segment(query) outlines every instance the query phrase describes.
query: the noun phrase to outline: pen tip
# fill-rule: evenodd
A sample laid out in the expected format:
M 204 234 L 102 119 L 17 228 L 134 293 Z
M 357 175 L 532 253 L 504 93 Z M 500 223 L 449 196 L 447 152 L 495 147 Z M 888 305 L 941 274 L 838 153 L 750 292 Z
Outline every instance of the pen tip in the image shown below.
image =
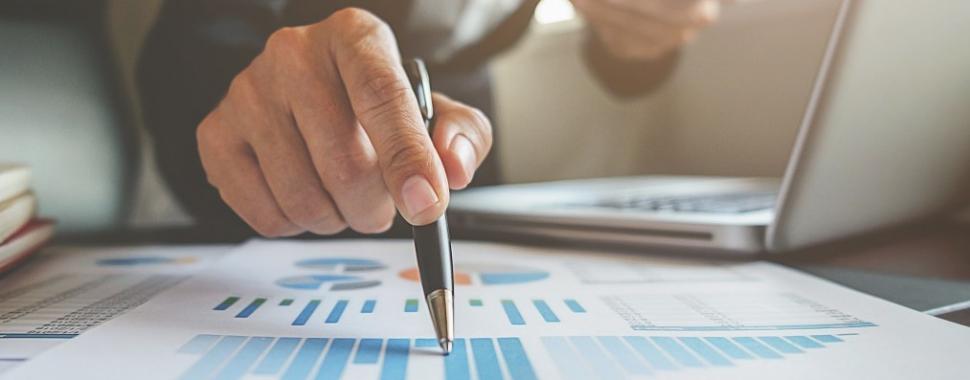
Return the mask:
M 443 351 L 444 355 L 449 355 L 452 349 L 452 341 L 444 339 L 443 339 L 439 341 L 439 343 Z

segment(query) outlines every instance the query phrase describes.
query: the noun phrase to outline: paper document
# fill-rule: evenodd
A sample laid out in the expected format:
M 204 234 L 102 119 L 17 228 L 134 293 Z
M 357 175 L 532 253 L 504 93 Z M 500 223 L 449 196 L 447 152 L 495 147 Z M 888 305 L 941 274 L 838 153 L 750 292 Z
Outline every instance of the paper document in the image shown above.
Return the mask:
M 771 263 L 715 263 L 618 254 L 456 242 L 454 247 L 456 267 L 456 337 L 452 354 L 443 357 L 436 343 L 418 281 L 412 244 L 406 241 L 258 242 L 248 243 L 202 273 L 175 286 L 137 308 L 74 339 L 7 373 L 9 379 L 483 379 L 553 379 L 696 378 L 747 379 L 756 378 L 813 379 L 837 377 L 895 379 L 964 377 L 970 348 L 970 330 Z
M 172 247 L 143 246 L 137 247 L 90 248 L 86 247 L 47 247 L 41 255 L 0 280 L 0 372 L 21 364 L 39 353 L 143 303 L 156 294 L 182 281 L 189 275 L 207 267 L 230 248 L 226 246 L 194 246 Z

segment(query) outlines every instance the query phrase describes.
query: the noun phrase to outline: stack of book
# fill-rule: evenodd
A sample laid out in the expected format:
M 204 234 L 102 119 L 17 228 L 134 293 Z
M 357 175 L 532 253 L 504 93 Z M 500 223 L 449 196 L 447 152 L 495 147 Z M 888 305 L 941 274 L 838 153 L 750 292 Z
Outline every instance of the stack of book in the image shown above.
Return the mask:
M 6 271 L 38 249 L 52 238 L 54 230 L 52 221 L 36 218 L 37 201 L 30 189 L 30 171 L 28 167 L 0 163 L 0 272 Z

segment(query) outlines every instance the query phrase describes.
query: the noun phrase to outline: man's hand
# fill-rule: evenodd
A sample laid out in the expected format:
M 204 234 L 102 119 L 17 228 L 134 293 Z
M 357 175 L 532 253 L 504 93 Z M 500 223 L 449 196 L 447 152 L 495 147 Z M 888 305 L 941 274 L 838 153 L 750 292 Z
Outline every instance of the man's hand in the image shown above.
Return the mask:
M 435 221 L 445 210 L 450 190 L 466 187 L 492 145 L 490 122 L 481 112 L 435 93 L 433 100 L 437 117 L 433 136 L 429 136 L 403 69 L 392 31 L 379 18 L 359 9 L 344 9 L 318 23 L 309 26 L 281 29 L 271 35 L 262 53 L 233 80 L 225 98 L 197 127 L 199 151 L 209 182 L 218 189 L 223 200 L 256 231 L 265 236 L 289 236 L 308 231 L 319 234 L 334 234 L 348 227 L 363 233 L 379 233 L 391 227 L 396 207 L 411 224 L 422 225 Z
M 617 58 L 642 61 L 658 59 L 694 39 L 698 31 L 716 21 L 720 12 L 720 0 L 571 0 L 575 7 L 586 19 L 592 28 L 597 38 L 601 40 L 609 52 Z

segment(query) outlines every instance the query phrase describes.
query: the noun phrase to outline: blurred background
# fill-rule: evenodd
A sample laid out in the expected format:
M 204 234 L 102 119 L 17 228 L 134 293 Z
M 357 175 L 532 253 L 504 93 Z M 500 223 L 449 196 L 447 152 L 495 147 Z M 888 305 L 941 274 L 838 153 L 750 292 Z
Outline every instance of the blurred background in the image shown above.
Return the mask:
M 633 100 L 614 99 L 595 83 L 578 52 L 584 36 L 583 26 L 568 0 L 542 0 L 526 39 L 493 63 L 500 151 L 505 180 L 512 182 L 642 174 L 683 174 L 781 177 L 835 16 L 838 0 L 782 0 L 742 2 L 723 8 L 722 19 L 686 48 L 675 74 L 660 90 Z M 83 26 L 24 18 L 0 19 L 0 68 L 0 161 L 25 161 L 32 166 L 42 214 L 56 216 L 60 232 L 70 234 L 122 226 L 149 227 L 190 224 L 157 173 L 147 135 L 143 133 L 134 82 L 136 56 L 163 0 L 107 0 L 103 27 L 108 37 L 105 42 L 91 36 Z M 538 150 L 539 135 L 546 139 Z

